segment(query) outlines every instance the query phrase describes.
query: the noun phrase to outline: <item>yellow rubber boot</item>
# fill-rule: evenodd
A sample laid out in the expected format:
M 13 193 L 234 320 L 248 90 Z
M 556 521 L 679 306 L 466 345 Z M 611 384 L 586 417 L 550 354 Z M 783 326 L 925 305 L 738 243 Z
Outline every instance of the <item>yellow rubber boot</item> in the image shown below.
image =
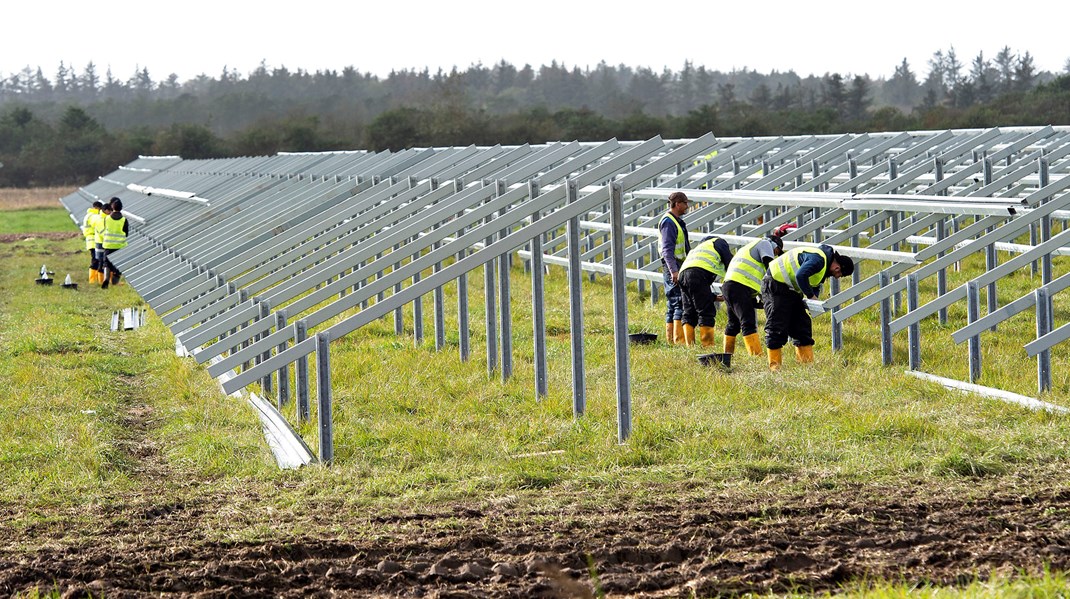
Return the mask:
M 796 358 L 799 363 L 811 363 L 814 361 L 813 345 L 807 346 L 795 347 Z
M 749 354 L 752 356 L 757 356 L 761 355 L 761 343 L 758 333 L 753 333 L 748 335 L 744 336 L 744 341 Z
M 686 323 L 681 326 L 683 327 L 684 345 L 689 346 L 695 345 L 696 336 L 695 335 L 695 327 Z
M 778 348 L 779 349 L 767 349 L 769 367 L 771 371 L 776 372 L 780 371 L 782 364 L 782 349 Z
M 713 347 L 715 343 L 715 327 L 701 326 L 697 327 L 700 342 L 703 348 Z
M 723 353 L 728 354 L 733 354 L 735 349 L 736 341 L 736 336 L 731 336 L 725 335 L 723 342 Z
M 673 322 L 667 322 L 665 326 L 665 340 L 667 344 L 672 345 L 674 344 L 674 326 Z
M 95 272 L 97 272 L 93 269 L 89 269 L 88 283 L 90 284 L 95 283 Z
M 674 330 L 673 328 L 674 333 L 673 338 L 675 344 L 680 345 L 685 344 L 685 337 L 683 328 L 683 324 L 681 320 L 674 320 L 673 322 Z

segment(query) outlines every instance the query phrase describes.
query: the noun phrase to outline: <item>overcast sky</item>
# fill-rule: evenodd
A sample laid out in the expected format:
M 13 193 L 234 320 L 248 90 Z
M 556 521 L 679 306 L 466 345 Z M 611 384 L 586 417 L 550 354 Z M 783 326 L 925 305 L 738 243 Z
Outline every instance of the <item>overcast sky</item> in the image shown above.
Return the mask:
M 801 75 L 835 72 L 887 78 L 905 57 L 920 81 L 934 51 L 953 47 L 966 68 L 980 51 L 991 60 L 1004 45 L 1019 53 L 1030 52 L 1038 70 L 1062 72 L 1070 55 L 1070 37 L 1065 34 L 1070 2 L 1022 0 L 1001 3 L 936 0 L 894 0 L 887 2 L 767 0 L 763 2 L 626 2 L 542 0 L 529 2 L 466 0 L 428 2 L 423 0 L 358 2 L 303 0 L 249 2 L 190 0 L 163 3 L 121 0 L 86 2 L 31 0 L 5 3 L 0 13 L 0 74 L 7 76 L 31 65 L 53 79 L 60 61 L 81 71 L 92 60 L 101 76 L 110 67 L 116 78 L 127 80 L 138 67 L 147 67 L 154 81 L 175 73 L 182 82 L 203 73 L 217 78 L 225 66 L 245 76 L 260 64 L 311 71 L 349 67 L 382 76 L 397 68 L 463 69 L 476 62 L 489 66 L 503 59 L 516 66 L 558 63 L 586 68 L 605 62 L 679 71 L 686 59 L 712 70 L 753 69 L 761 72 L 794 70 Z

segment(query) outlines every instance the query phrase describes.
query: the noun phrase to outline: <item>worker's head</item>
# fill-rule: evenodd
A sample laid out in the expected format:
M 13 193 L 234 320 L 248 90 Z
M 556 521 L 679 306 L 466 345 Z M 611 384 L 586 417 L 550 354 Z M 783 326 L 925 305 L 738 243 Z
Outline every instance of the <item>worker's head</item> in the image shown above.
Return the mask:
M 123 205 L 120 199 L 116 197 L 112 197 L 110 204 L 113 211 L 122 211 Z
M 771 233 L 765 237 L 772 243 L 773 247 L 773 252 L 774 256 L 780 256 L 783 252 L 783 241 L 780 237 L 775 235 Z
M 98 209 L 98 210 L 102 208 L 103 207 L 103 203 L 98 200 L 97 200 L 92 203 L 92 208 Z
M 850 276 L 854 271 L 854 264 L 852 258 L 834 252 L 833 255 L 831 264 L 829 266 L 829 271 L 830 275 L 836 278 L 840 278 L 842 276 Z
M 112 211 L 112 207 L 111 203 L 104 203 L 101 208 L 101 212 L 104 214 L 110 214 Z
M 670 194 L 668 197 L 669 210 L 676 216 L 681 216 L 687 212 L 689 205 L 689 200 L 686 195 L 682 192 L 677 191 Z

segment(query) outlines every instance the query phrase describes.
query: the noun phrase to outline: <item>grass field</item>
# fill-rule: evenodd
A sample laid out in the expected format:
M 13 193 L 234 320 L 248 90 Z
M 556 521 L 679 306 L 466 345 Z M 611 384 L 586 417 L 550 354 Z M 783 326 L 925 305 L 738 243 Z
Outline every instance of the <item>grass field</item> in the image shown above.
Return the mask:
M 905 375 L 905 335 L 896 338 L 897 366 L 881 367 L 874 310 L 847 322 L 843 353 L 829 352 L 828 317 L 816 319 L 817 364 L 806 368 L 787 356 L 783 373 L 769 374 L 763 360 L 736 353 L 731 373 L 696 365 L 698 349 L 661 346 L 632 347 L 633 438 L 617 444 L 610 293 L 606 276 L 585 287 L 588 413 L 578 421 L 572 417 L 567 303 L 562 271 L 552 268 L 548 283 L 550 395 L 537 401 L 533 386 L 529 282 L 518 265 L 513 275 L 515 374 L 508 382 L 487 374 L 479 271 L 472 274 L 472 361 L 459 361 L 452 299 L 446 352 L 433 351 L 430 300 L 424 305 L 426 340 L 420 347 L 385 319 L 333 343 L 335 465 L 279 472 L 262 437 L 256 415 L 243 401 L 225 397 L 204 370 L 174 355 L 173 338 L 157 317 L 139 331 L 109 331 L 111 311 L 143 304 L 128 285 L 105 290 L 85 285 L 87 260 L 80 240 L 24 236 L 0 244 L 0 389 L 0 506 L 0 593 L 20 595 L 192 593 L 398 595 L 421 593 L 526 596 L 848 595 L 853 596 L 1065 596 L 1070 538 L 1070 487 L 1065 474 L 1070 457 L 1070 419 L 950 390 Z M 1035 365 L 1020 348 L 1032 336 L 1031 312 L 983 338 L 985 384 L 1036 396 Z M 967 348 L 950 343 L 953 325 L 923 323 L 923 370 L 964 381 Z M 66 213 L 34 209 L 5 212 L 0 234 L 63 231 L 76 231 Z M 1053 355 L 1054 390 L 1040 398 L 1070 408 L 1070 360 L 1064 351 Z M 634 293 L 629 308 L 633 328 L 660 331 L 663 309 Z M 83 283 L 77 291 L 32 284 L 42 263 Z M 1017 297 L 1033 283 L 1026 274 L 1000 288 L 1001 304 Z M 950 276 L 952 287 L 984 266 L 970 260 Z M 1057 295 L 1056 324 L 1070 318 L 1070 307 Z M 309 445 L 316 447 L 316 426 L 297 425 Z

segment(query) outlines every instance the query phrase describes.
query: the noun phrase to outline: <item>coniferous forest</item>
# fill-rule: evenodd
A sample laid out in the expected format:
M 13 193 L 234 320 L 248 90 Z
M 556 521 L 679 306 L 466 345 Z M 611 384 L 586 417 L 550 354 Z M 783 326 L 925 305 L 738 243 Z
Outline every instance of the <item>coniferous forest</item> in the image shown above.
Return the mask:
M 694 137 L 710 131 L 721 137 L 1070 124 L 1070 59 L 1060 74 L 1037 70 L 1032 55 L 1005 47 L 995 56 L 962 60 L 952 49 L 936 51 L 921 69 L 903 60 L 888 78 L 835 73 L 801 76 L 793 72 L 717 71 L 685 62 L 679 71 L 601 64 L 589 70 L 558 64 L 517 67 L 507 62 L 437 72 L 401 70 L 380 78 L 353 68 L 312 72 L 262 65 L 246 75 L 225 68 L 216 78 L 204 74 L 183 82 L 175 74 L 156 80 L 145 66 L 125 79 L 89 63 L 79 68 L 61 63 L 51 75 L 38 66 L 0 77 L 0 187 L 82 184 L 141 155 L 180 155 L 188 159 L 344 149 L 394 150 L 417 146 L 516 144 L 552 141 Z

